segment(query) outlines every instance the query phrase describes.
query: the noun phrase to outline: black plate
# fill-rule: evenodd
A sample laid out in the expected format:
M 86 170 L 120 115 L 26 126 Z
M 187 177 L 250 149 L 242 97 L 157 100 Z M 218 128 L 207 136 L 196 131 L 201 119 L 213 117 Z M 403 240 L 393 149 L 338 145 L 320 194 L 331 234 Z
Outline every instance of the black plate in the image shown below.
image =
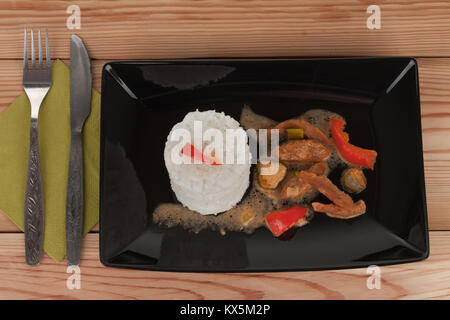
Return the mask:
M 412 58 L 358 58 L 352 59 L 238 60 L 212 60 L 115 62 L 104 65 L 102 80 L 100 230 L 100 259 L 105 266 L 158 270 L 189 271 L 270 271 L 342 268 L 410 262 L 425 259 L 429 251 L 425 194 L 417 63 Z M 367 203 L 367 214 L 354 219 L 343 220 L 332 219 L 318 213 L 310 224 L 300 229 L 288 240 L 283 241 L 276 238 L 264 227 L 251 235 L 232 231 L 223 236 L 213 230 L 205 230 L 197 234 L 178 228 L 162 229 L 152 224 L 151 213 L 159 202 L 175 202 L 163 158 L 164 145 L 171 127 L 182 119 L 187 112 L 214 108 L 238 119 L 245 103 L 257 113 L 281 121 L 297 116 L 311 108 L 323 108 L 339 113 L 347 119 L 346 131 L 350 133 L 352 143 L 377 150 L 379 154 L 374 172 L 368 172 L 368 187 L 360 196 Z M 337 181 L 338 172 L 330 177 Z

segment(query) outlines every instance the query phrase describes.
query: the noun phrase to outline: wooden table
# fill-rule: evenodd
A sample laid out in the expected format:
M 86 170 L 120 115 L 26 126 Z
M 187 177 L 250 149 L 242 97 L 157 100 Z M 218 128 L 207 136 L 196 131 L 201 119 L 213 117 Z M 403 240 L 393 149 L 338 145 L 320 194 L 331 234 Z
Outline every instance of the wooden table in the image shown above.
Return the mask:
M 423 262 L 381 267 L 381 290 L 368 290 L 366 269 L 343 270 L 339 271 L 239 274 L 200 274 L 135 271 L 106 268 L 101 265 L 98 256 L 98 234 L 94 231 L 87 236 L 83 244 L 81 279 L 82 289 L 69 291 L 66 287 L 66 263 L 57 263 L 45 256 L 40 266 L 31 269 L 24 262 L 23 234 L 0 211 L 0 299 L 179 299 L 425 299 L 450 299 L 450 16 L 450 3 L 446 1 L 418 0 L 379 1 L 381 12 L 381 29 L 369 30 L 365 24 L 369 15 L 365 9 L 375 1 L 260 0 L 248 1 L 232 0 L 214 1 L 161 0 L 153 1 L 86 1 L 74 1 L 0 1 L 0 111 L 4 110 L 22 91 L 21 74 L 24 27 L 48 27 L 53 58 L 69 59 L 69 37 L 71 33 L 78 33 L 87 45 L 93 61 L 94 85 L 100 91 L 100 77 L 102 65 L 108 60 L 131 59 L 239 57 L 376 56 L 415 56 L 419 62 L 424 154 L 431 248 L 430 258 Z M 66 28 L 67 6 L 77 4 L 81 9 L 81 30 L 70 30 Z

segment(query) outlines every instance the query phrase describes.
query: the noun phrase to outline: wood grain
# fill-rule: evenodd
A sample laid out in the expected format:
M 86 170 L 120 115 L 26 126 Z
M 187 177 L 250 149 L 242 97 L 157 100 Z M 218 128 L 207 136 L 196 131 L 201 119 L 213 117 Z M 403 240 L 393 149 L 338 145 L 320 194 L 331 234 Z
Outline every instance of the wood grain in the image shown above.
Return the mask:
M 449 137 L 450 125 L 450 58 L 418 58 L 421 98 L 424 156 L 428 211 L 430 230 L 450 230 L 450 216 L 447 211 L 450 206 L 450 141 Z M 12 100 L 22 92 L 21 83 L 21 62 L 16 60 L 0 60 L 0 111 L 5 109 Z M 99 91 L 101 86 L 101 70 L 106 60 L 94 60 L 93 65 L 93 86 Z M 0 212 L 0 232 L 10 231 L 14 232 L 19 230 L 5 218 L 4 214 Z M 69 64 L 65 59 L 64 63 Z
M 450 299 L 450 232 L 431 232 L 431 257 L 425 261 L 408 264 L 381 267 L 381 290 L 369 290 L 366 286 L 367 275 L 365 268 L 348 270 L 330 271 L 272 273 L 228 274 L 172 273 L 117 269 L 103 267 L 98 260 L 98 234 L 90 234 L 84 239 L 81 265 L 81 290 L 67 290 L 66 285 L 66 263 L 56 263 L 46 255 L 38 267 L 30 267 L 24 264 L 23 234 L 0 234 L 0 299 L 439 299 Z
M 369 30 L 366 26 L 367 15 L 366 10 L 374 1 L 348 0 L 344 1 L 288 0 L 273 1 L 267 0 L 244 1 L 240 0 L 212 0 L 190 1 L 185 0 L 127 1 L 96 1 L 80 0 L 75 2 L 46 0 L 2 1 L 0 5 L 0 58 L 22 58 L 23 27 L 48 27 L 50 34 L 50 41 L 53 57 L 69 58 L 69 34 L 76 32 L 85 40 L 92 57 L 98 59 L 137 59 L 160 58 L 278 56 L 368 56 L 391 55 L 432 56 L 450 56 L 450 5 L 449 1 L 417 0 L 378 1 L 381 11 L 381 30 Z M 67 7 L 76 3 L 81 9 L 81 30 L 70 30 L 66 29 Z

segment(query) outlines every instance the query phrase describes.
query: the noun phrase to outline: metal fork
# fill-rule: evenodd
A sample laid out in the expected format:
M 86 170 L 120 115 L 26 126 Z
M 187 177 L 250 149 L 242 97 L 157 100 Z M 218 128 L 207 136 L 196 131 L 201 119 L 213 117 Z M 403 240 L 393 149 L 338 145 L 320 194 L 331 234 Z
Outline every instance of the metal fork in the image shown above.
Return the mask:
M 36 67 L 35 58 L 35 51 L 33 29 L 30 33 L 31 37 L 31 67 L 29 67 L 28 59 L 27 38 L 27 28 L 24 31 L 24 55 L 23 78 L 23 86 L 31 105 L 30 143 L 29 150 L 28 169 L 26 187 L 24 215 L 25 248 L 26 262 L 30 265 L 35 265 L 39 264 L 42 254 L 44 227 L 44 204 L 42 180 L 41 176 L 38 137 L 38 118 L 40 106 L 52 84 L 51 67 L 47 29 L 45 34 L 46 56 L 46 68 L 44 68 L 42 52 L 41 37 L 41 33 L 39 29 L 38 34 L 38 39 L 39 63 Z

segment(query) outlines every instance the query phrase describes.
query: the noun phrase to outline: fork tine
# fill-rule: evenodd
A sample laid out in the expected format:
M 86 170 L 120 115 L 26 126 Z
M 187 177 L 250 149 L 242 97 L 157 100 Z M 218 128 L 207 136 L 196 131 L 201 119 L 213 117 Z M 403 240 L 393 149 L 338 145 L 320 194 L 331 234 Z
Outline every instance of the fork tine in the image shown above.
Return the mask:
M 42 69 L 43 67 L 43 60 L 42 53 L 41 36 L 41 32 L 39 28 L 38 33 L 38 43 L 39 59 L 39 68 Z
M 34 44 L 34 40 L 33 29 L 31 29 L 31 61 L 32 69 L 35 69 L 35 55 Z
M 24 65 L 24 69 L 27 69 L 28 67 L 28 58 L 27 41 L 27 31 L 25 27 L 24 30 Z
M 45 38 L 46 42 L 46 54 L 47 68 L 50 68 L 51 67 L 51 63 L 50 52 L 48 38 L 48 31 L 46 28 L 46 34 Z

